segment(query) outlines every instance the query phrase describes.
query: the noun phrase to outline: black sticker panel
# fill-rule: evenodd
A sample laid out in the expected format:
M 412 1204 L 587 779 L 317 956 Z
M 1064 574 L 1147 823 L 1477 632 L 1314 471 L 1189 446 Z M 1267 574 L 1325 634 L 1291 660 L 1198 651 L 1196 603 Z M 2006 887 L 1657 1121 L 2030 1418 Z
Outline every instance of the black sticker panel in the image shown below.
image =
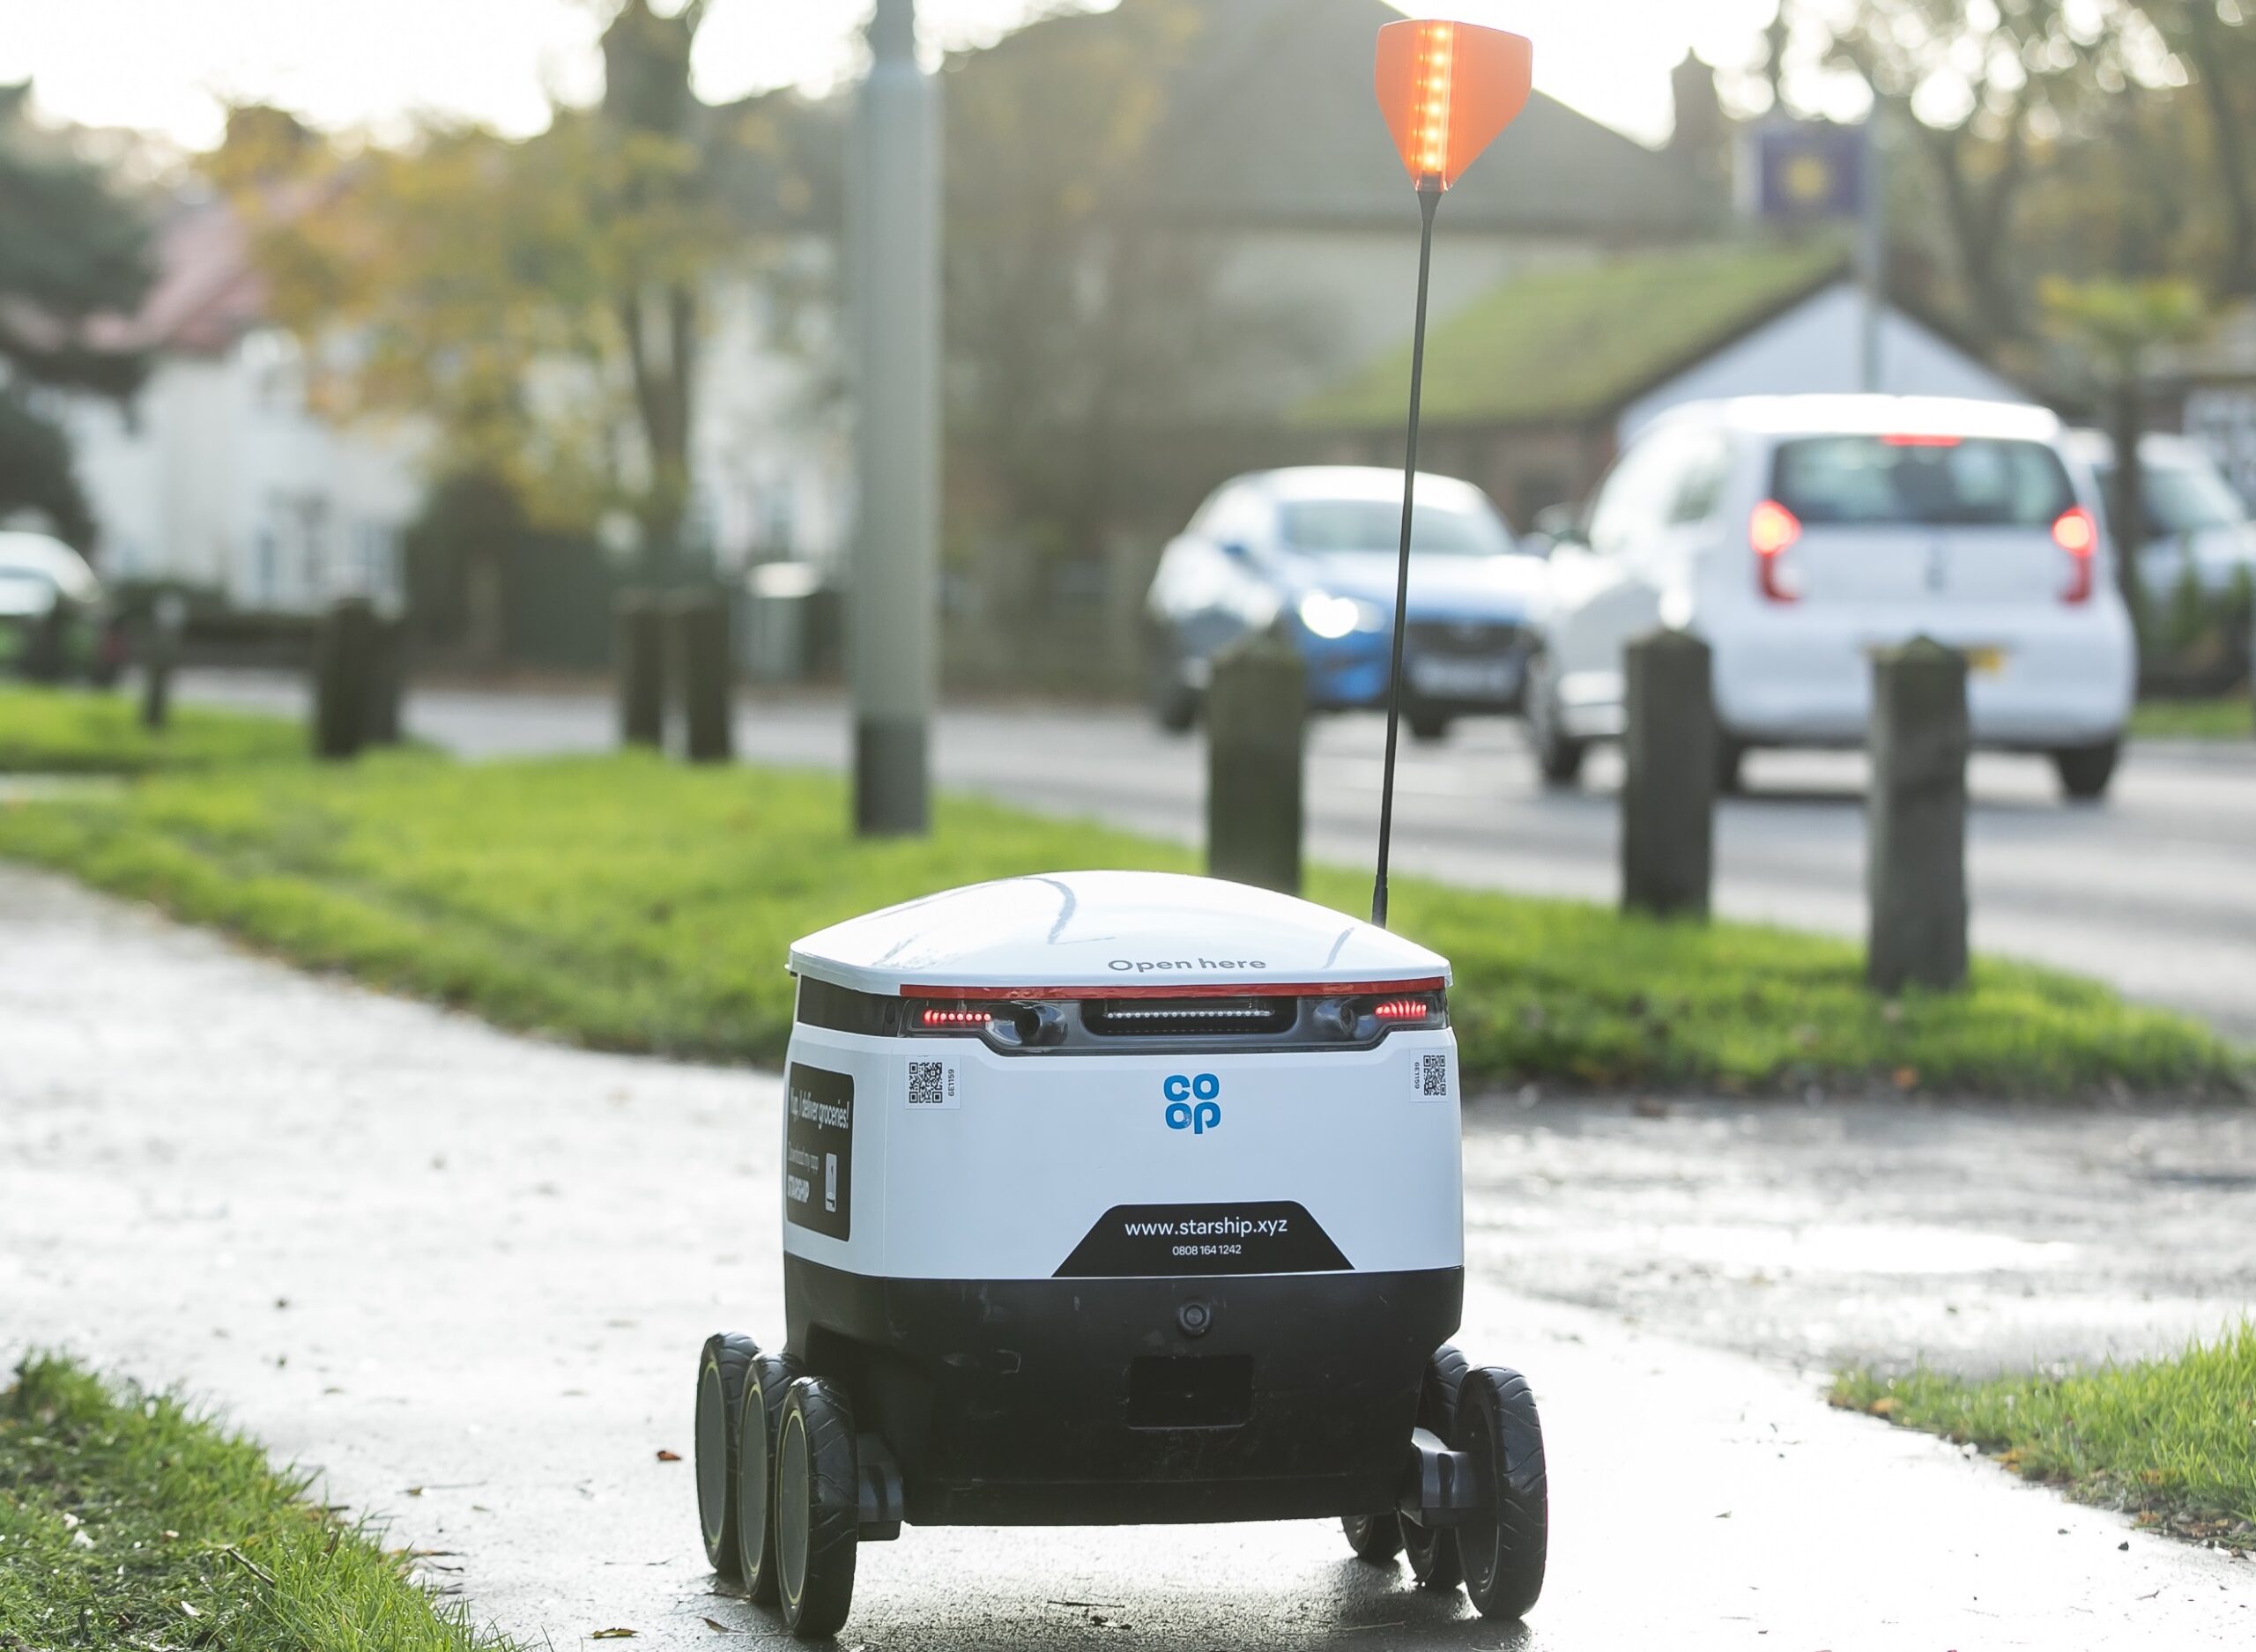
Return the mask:
M 1298 1203 L 1265 1203 L 1112 1207 L 1096 1224 L 1053 1276 L 1059 1278 L 1165 1277 L 1187 1275 L 1297 1273 L 1349 1270 L 1350 1264 L 1328 1235 Z
M 787 1079 L 784 1182 L 785 1212 L 789 1222 L 841 1241 L 850 1238 L 854 1090 L 852 1076 L 795 1063 L 790 1068 Z

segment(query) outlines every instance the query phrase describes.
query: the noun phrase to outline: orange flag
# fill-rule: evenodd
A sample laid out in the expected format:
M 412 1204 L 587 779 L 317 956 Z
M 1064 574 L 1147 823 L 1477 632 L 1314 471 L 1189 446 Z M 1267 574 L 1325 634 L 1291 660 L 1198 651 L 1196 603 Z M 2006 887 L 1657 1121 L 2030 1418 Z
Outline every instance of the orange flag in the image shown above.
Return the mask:
M 1532 90 L 1532 44 L 1528 39 L 1505 32 L 1462 22 L 1406 19 L 1384 26 L 1378 33 L 1377 88 L 1380 107 L 1414 183 L 1422 189 L 1449 188 L 1525 107 Z

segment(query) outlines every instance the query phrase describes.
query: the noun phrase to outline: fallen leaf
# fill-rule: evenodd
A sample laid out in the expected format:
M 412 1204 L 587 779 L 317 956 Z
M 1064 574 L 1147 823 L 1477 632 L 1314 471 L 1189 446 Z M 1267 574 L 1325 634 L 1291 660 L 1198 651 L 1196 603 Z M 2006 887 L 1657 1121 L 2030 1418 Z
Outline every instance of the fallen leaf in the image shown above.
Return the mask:
M 593 1632 L 589 1638 L 592 1640 L 609 1640 L 637 1637 L 638 1632 L 627 1627 L 611 1627 Z
M 675 1463 L 682 1460 L 679 1454 L 669 1449 L 661 1448 L 657 1451 L 656 1456 L 657 1461 L 666 1463 Z
M 717 1633 L 733 1633 L 727 1626 L 707 1615 L 702 1620 L 708 1627 Z
M 187 1618 L 195 1619 L 200 1618 L 202 1613 L 184 1599 L 178 1603 L 180 1610 Z

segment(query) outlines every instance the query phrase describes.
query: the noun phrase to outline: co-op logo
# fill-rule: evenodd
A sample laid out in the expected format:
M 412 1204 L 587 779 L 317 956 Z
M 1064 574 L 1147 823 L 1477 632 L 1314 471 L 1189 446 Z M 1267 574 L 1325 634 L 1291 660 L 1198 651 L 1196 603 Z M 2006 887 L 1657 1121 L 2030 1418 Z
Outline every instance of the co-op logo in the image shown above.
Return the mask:
M 1161 1089 L 1169 1103 L 1164 1116 L 1168 1128 L 1176 1130 L 1190 1130 L 1201 1136 L 1209 1129 L 1218 1127 L 1221 1117 L 1218 1103 L 1219 1078 L 1211 1073 L 1193 1076 L 1173 1075 L 1165 1079 Z

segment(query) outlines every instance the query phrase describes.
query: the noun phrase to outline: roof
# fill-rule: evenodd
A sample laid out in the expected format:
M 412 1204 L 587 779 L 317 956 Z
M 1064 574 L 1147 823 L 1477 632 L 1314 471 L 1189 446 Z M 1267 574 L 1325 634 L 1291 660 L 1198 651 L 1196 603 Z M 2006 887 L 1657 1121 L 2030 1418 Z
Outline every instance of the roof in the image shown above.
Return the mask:
M 1718 416 L 1730 428 L 1774 435 L 1827 434 L 1928 436 L 2051 441 L 2063 435 L 2062 423 L 2052 411 L 2037 405 L 1946 396 L 1807 394 L 1803 395 L 1747 396 L 1673 409 L 1667 417 Z
M 1243 227 L 1415 229 L 1415 200 L 1377 106 L 1373 83 L 1377 33 L 1402 14 L 1383 0 L 1124 0 L 1113 12 L 1060 16 L 1030 26 L 991 49 L 998 55 L 1041 48 L 1046 31 L 1134 27 L 1152 8 L 1181 14 L 1183 46 L 1164 75 L 1164 119 L 1153 159 L 1160 206 L 1173 217 Z M 1654 151 L 1541 93 L 1451 194 L 1443 223 L 1448 233 L 1548 233 L 1629 241 L 1710 233 L 1729 215 L 1725 190 L 1672 154 Z M 983 54 L 972 54 L 959 71 L 976 76 Z
M 845 922 L 801 939 L 790 950 L 791 971 L 859 990 L 890 995 L 920 989 L 1096 989 L 1102 991 L 1235 988 L 1250 992 L 1296 985 L 1340 986 L 1447 980 L 1450 966 L 1439 955 L 1366 922 L 1284 894 L 1209 878 L 1153 872 L 1095 871 L 1021 877 L 950 891 Z
M 1829 241 L 1800 243 L 1755 242 L 1653 253 L 1541 270 L 1510 281 L 1433 326 L 1429 337 L 1422 418 L 1429 427 L 1564 422 L 1599 419 L 1841 278 L 1848 268 L 1845 248 Z M 1411 351 L 1407 344 L 1301 406 L 1292 422 L 1308 427 L 1359 430 L 1398 426 L 1405 415 Z

